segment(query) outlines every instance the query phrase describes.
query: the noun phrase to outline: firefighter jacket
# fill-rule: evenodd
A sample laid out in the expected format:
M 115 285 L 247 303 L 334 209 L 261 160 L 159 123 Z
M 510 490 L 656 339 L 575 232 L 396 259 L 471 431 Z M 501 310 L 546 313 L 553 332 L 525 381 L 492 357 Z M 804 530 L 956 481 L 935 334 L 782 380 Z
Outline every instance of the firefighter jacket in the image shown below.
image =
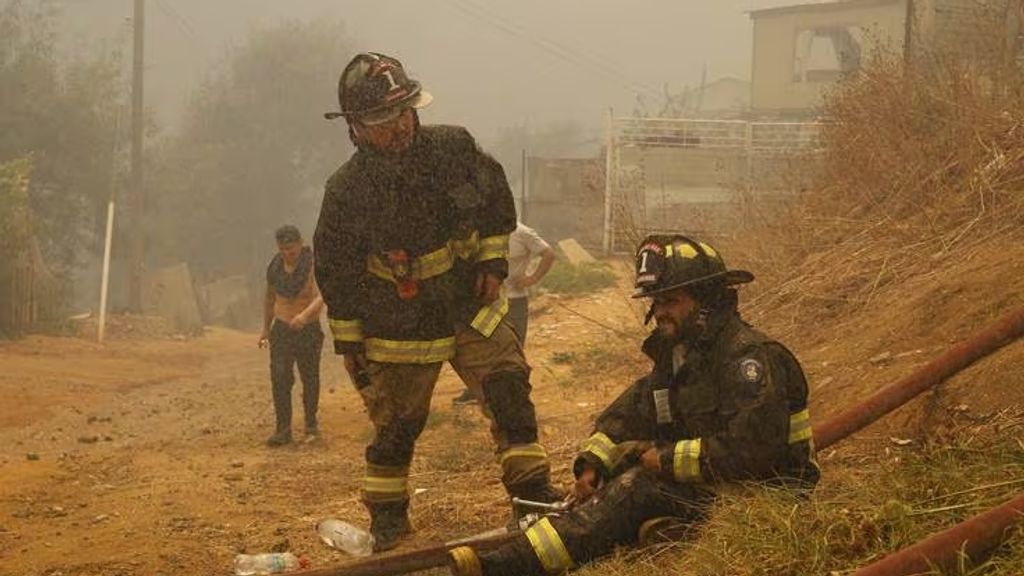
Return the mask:
M 574 467 L 577 477 L 587 465 L 594 467 L 606 480 L 637 464 L 641 454 L 653 445 L 659 448 L 662 474 L 669 480 L 684 483 L 697 483 L 712 488 L 717 483 L 766 480 L 813 487 L 820 475 L 814 458 L 808 407 L 808 386 L 798 361 L 785 347 L 743 323 L 734 306 L 712 313 L 703 333 L 686 349 L 678 343 L 664 344 L 664 339 L 654 334 L 645 341 L 643 351 L 655 361 L 653 372 L 633 384 L 598 417 L 593 435 L 584 442 Z
M 507 274 L 508 236 L 516 225 L 514 201 L 500 164 L 479 149 L 471 135 L 462 127 L 420 126 L 411 147 L 400 153 L 383 153 L 361 148 L 328 180 L 314 239 L 316 278 L 324 298 L 337 353 L 364 352 L 370 361 L 397 363 L 428 363 L 448 360 L 455 354 L 454 325 L 462 321 L 489 337 L 508 309 L 504 298 L 482 309 L 473 296 L 475 274 L 485 270 L 503 279 Z

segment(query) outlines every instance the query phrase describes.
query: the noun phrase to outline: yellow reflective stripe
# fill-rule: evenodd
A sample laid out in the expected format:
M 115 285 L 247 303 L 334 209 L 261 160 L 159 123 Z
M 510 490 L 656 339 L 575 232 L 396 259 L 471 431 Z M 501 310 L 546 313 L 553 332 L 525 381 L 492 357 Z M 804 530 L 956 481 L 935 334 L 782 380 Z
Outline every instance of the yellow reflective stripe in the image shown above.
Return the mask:
M 487 306 L 481 308 L 471 322 L 470 326 L 485 337 L 490 337 L 507 313 L 509 305 L 506 297 L 502 296 L 499 299 Z
M 335 341 L 350 342 L 359 342 L 363 341 L 362 324 L 360 320 L 349 320 L 329 319 L 328 323 L 333 335 Z
M 461 240 L 454 240 L 450 241 L 451 249 L 455 255 L 464 260 L 472 260 L 479 246 L 479 241 L 478 232 L 474 230 L 468 238 Z
M 683 482 L 697 480 L 701 479 L 700 463 L 699 458 L 701 451 L 701 439 L 683 440 L 676 443 L 673 456 L 673 474 L 676 481 Z
M 483 572 L 481 561 L 475 550 L 468 546 L 459 546 L 449 550 L 448 554 L 452 565 L 451 573 L 463 576 L 482 576 Z
M 507 258 L 509 254 L 509 235 L 506 234 L 487 237 L 480 240 L 479 245 L 479 252 L 476 259 L 479 262 L 494 259 Z
M 408 489 L 408 481 L 407 477 L 384 477 L 366 476 L 364 479 L 364 491 L 368 492 L 384 494 L 405 494 Z
M 390 270 L 382 262 L 377 254 L 372 254 L 367 257 L 367 271 L 376 276 L 382 279 L 393 282 L 395 281 L 394 277 Z
M 616 447 L 615 443 L 607 436 L 603 433 L 597 432 L 582 443 L 581 450 L 586 453 L 590 453 L 597 457 L 605 466 L 610 473 L 614 468 L 611 456 Z
M 419 279 L 424 279 L 440 275 L 451 269 L 454 264 L 454 256 L 450 247 L 447 245 L 439 249 L 419 257 L 413 262 L 413 275 Z
M 546 572 L 550 574 L 559 574 L 573 567 L 574 563 L 561 538 L 551 524 L 549 518 L 543 517 L 524 532 Z
M 812 429 L 810 421 L 809 409 L 805 409 L 790 416 L 790 428 L 788 441 L 789 445 L 812 439 Z
M 548 455 L 545 449 L 541 444 L 530 444 L 514 445 L 499 454 L 498 460 L 503 466 L 508 459 L 517 457 L 546 459 Z
M 455 337 L 446 337 L 434 340 L 416 341 L 403 341 L 378 338 L 369 338 L 365 340 L 366 358 L 377 362 L 396 363 L 410 363 L 415 364 L 441 362 L 453 358 L 455 351 Z
M 446 245 L 430 253 L 415 258 L 410 265 L 410 276 L 415 279 L 422 280 L 441 275 L 449 271 L 454 264 L 454 255 L 450 246 Z M 367 257 L 367 271 L 380 278 L 387 281 L 396 282 L 393 272 L 384 262 L 378 254 L 372 254 Z

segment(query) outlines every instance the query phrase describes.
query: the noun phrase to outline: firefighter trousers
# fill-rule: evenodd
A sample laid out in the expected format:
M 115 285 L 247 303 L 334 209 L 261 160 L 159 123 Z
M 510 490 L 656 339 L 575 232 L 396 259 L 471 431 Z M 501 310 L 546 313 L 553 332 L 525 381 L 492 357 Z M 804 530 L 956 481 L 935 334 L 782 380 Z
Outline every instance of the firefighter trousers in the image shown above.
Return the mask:
M 481 408 L 491 423 L 491 432 L 497 447 L 497 458 L 502 468 L 502 480 L 509 494 L 524 497 L 537 497 L 533 489 L 539 485 L 548 486 L 550 467 L 545 450 L 537 441 L 537 428 L 534 406 L 530 400 L 529 369 L 515 332 L 503 321 L 488 338 L 467 326 L 456 329 L 456 354 L 450 363 L 473 394 L 479 399 Z M 396 502 L 408 499 L 408 472 L 416 441 L 426 424 L 433 390 L 441 369 L 441 363 L 405 364 L 371 362 L 367 368 L 370 385 L 359 390 L 374 427 L 374 437 L 366 450 L 366 474 L 363 487 L 363 500 L 369 503 Z
M 672 517 L 682 524 L 694 524 L 704 519 L 714 499 L 714 492 L 691 484 L 681 484 L 661 479 L 649 471 L 636 467 L 613 479 L 590 500 L 557 517 L 545 517 L 534 524 L 512 543 L 479 556 L 484 576 L 522 576 L 548 574 L 558 574 L 612 552 L 616 546 L 636 544 L 641 527 L 645 522 L 661 517 Z

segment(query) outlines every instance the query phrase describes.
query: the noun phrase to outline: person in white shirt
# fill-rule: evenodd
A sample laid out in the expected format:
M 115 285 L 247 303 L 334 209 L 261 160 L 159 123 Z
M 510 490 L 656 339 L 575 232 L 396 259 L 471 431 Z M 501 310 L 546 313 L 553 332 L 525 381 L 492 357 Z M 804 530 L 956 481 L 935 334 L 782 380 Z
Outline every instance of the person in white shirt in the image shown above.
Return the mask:
M 518 221 L 517 226 L 509 238 L 508 275 L 503 285 L 509 305 L 509 309 L 506 318 L 512 326 L 521 345 L 525 347 L 528 325 L 528 304 L 529 288 L 537 283 L 548 273 L 555 261 L 555 251 L 535 230 Z M 467 388 L 461 395 L 452 400 L 456 404 L 466 404 L 476 402 Z M 530 273 L 530 266 L 534 259 L 540 257 L 536 267 Z
M 518 221 L 517 227 L 510 237 L 509 248 L 509 275 L 503 283 L 509 303 L 508 317 L 519 338 L 521 344 L 525 345 L 528 326 L 528 304 L 529 288 L 539 282 L 550 270 L 555 260 L 555 253 L 551 246 L 533 229 Z M 540 260 L 533 272 L 529 272 L 531 262 L 539 256 Z

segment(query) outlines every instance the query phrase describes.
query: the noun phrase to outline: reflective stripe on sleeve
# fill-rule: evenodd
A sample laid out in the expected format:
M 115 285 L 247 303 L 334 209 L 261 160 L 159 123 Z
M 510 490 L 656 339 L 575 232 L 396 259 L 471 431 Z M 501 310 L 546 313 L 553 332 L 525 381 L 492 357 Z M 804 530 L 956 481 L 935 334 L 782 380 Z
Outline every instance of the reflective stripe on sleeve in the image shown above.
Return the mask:
M 497 235 L 484 238 L 479 241 L 479 251 L 477 255 L 476 261 L 480 262 L 494 259 L 507 258 L 509 254 L 509 235 L 506 234 L 502 235 Z
M 344 342 L 359 342 L 363 341 L 362 323 L 361 320 L 351 320 L 329 319 L 329 325 L 335 341 Z
M 809 409 L 805 409 L 790 416 L 788 444 L 794 444 L 812 439 L 812 429 L 810 421 Z
M 507 298 L 502 295 L 499 299 L 487 306 L 481 308 L 469 325 L 482 335 L 486 337 L 490 337 L 507 313 L 509 306 Z
M 606 467 L 606 471 L 610 473 L 614 468 L 612 456 L 615 452 L 616 446 L 609 437 L 602 433 L 597 432 L 582 443 L 581 450 L 585 453 L 590 453 L 599 459 Z
M 699 457 L 701 452 L 701 439 L 695 439 L 693 440 L 681 440 L 675 444 L 673 456 L 673 475 L 676 481 L 681 482 L 690 482 L 701 479 L 701 474 Z

